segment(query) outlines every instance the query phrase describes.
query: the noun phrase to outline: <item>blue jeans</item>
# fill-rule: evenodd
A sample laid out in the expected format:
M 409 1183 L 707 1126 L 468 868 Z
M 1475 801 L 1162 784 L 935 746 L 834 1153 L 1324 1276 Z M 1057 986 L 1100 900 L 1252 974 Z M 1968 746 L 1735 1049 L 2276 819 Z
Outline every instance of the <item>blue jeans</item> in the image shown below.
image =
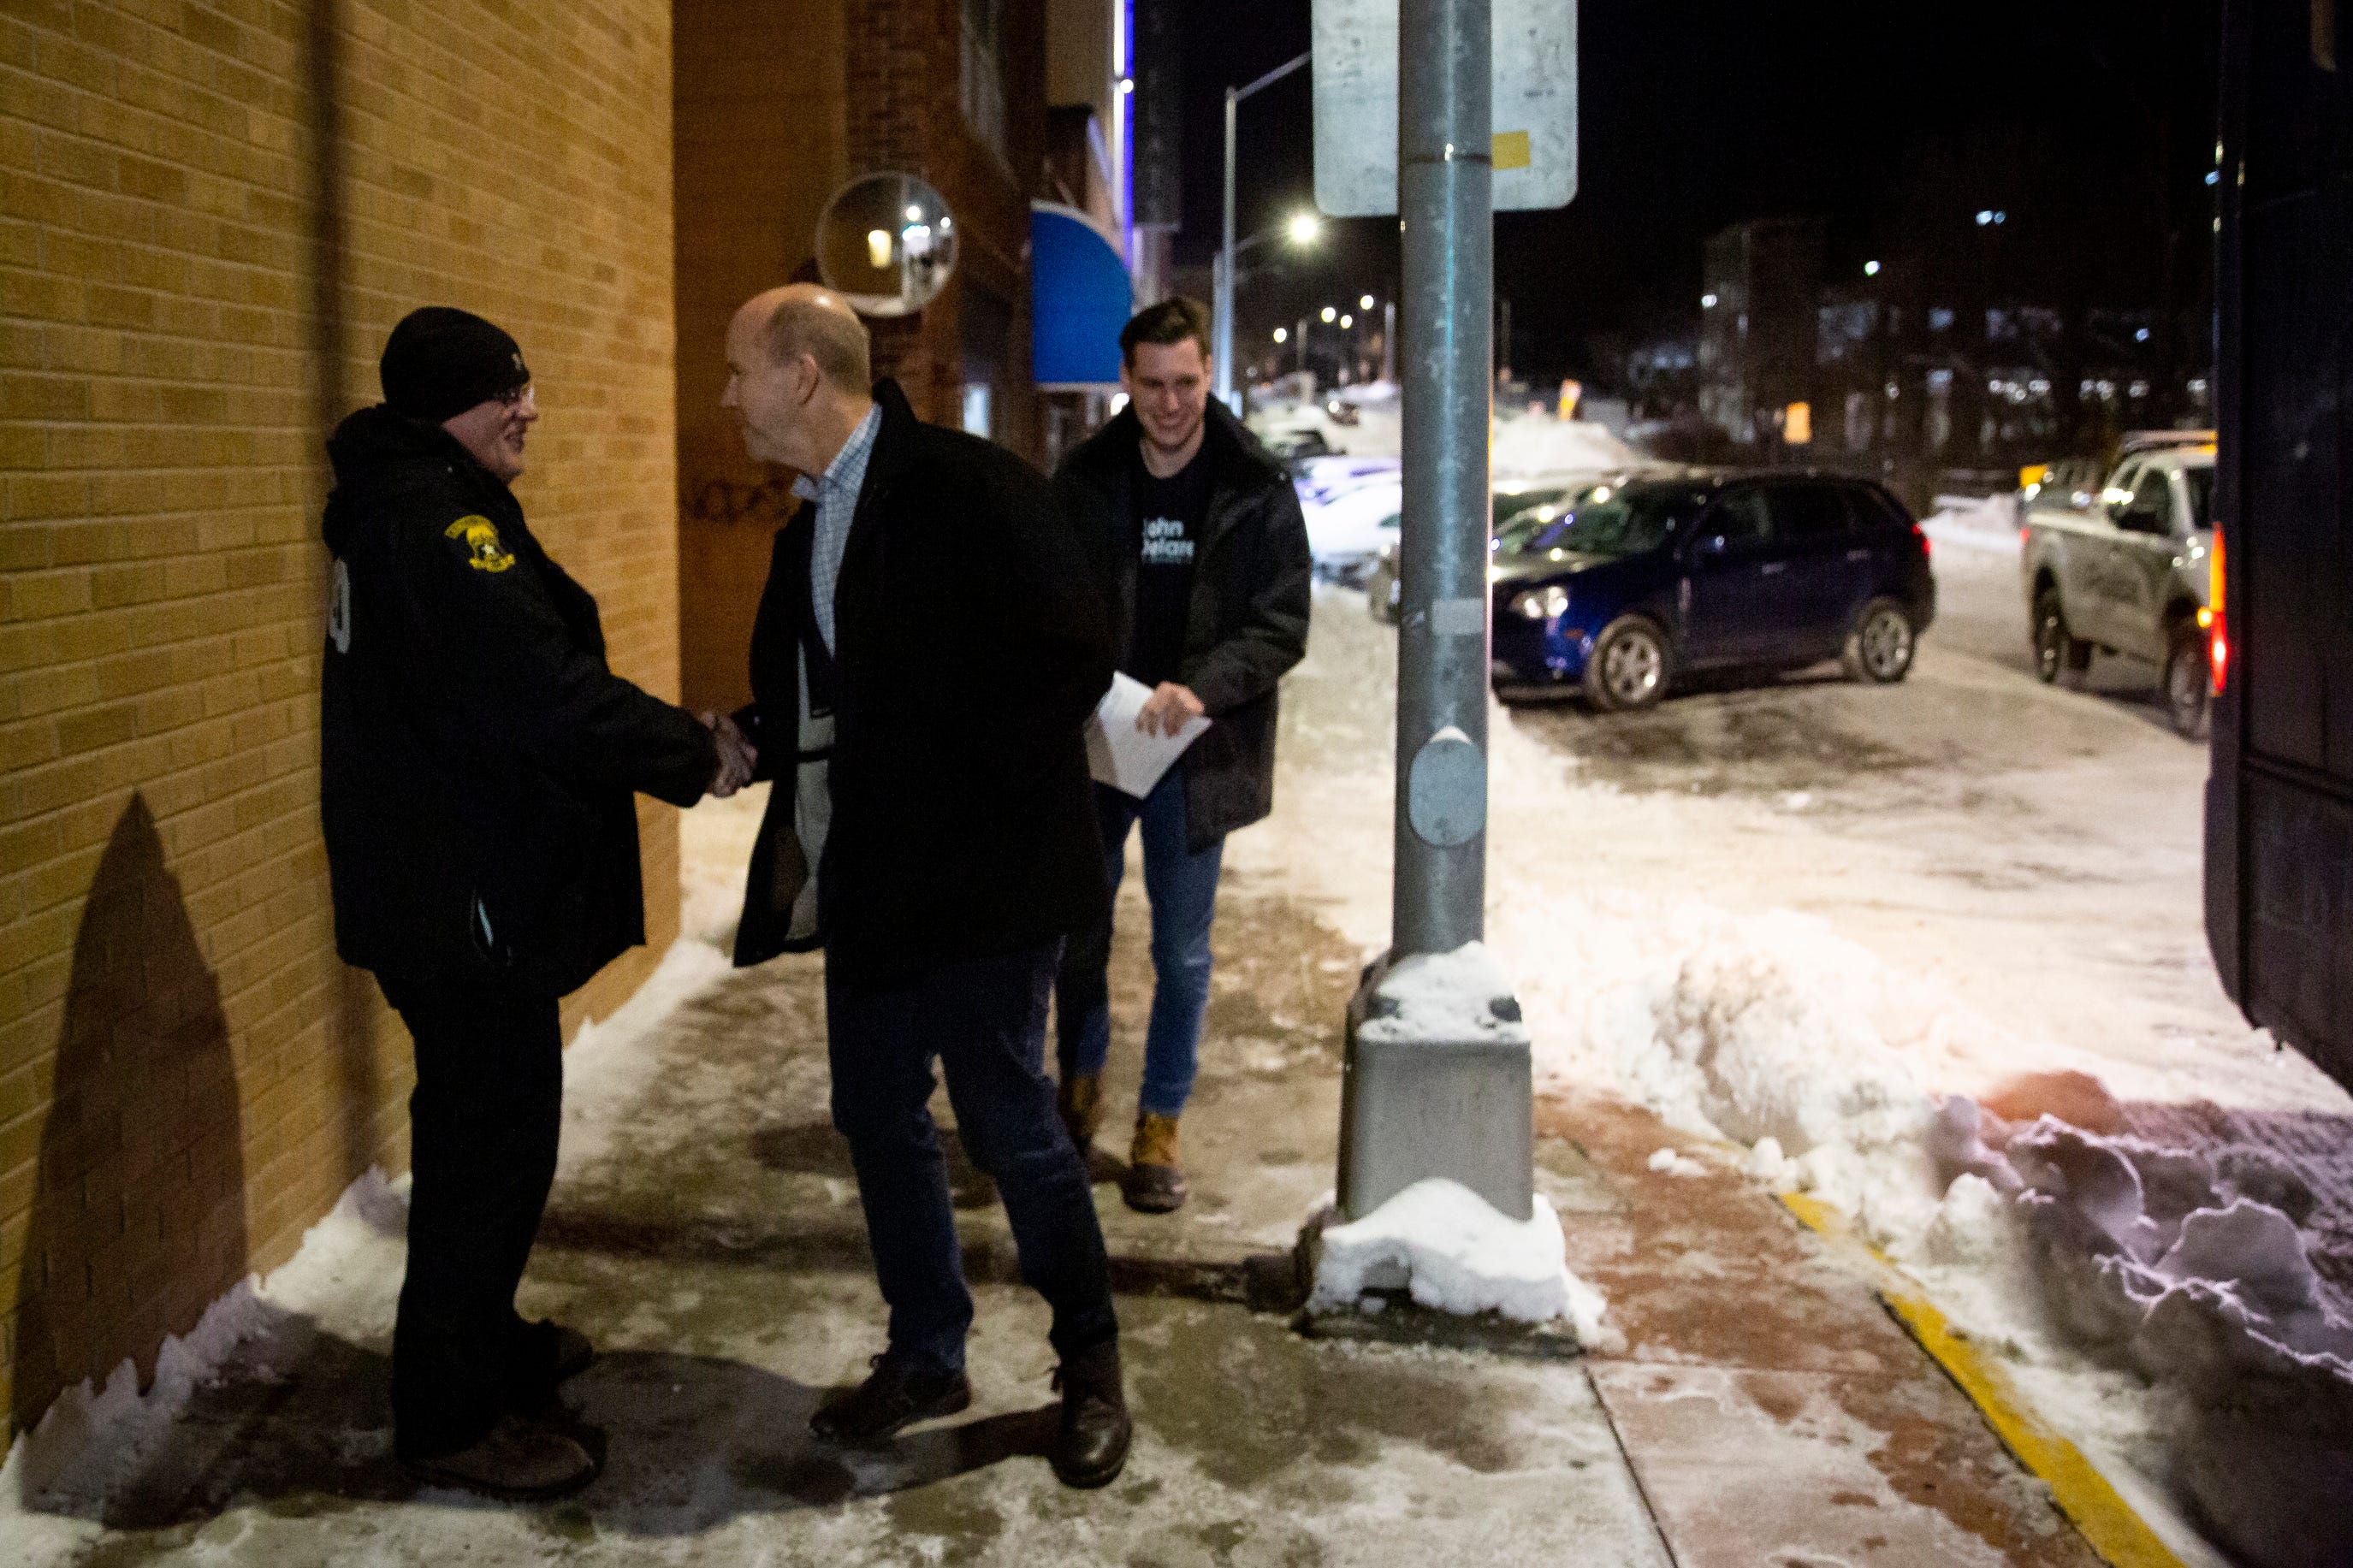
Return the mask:
M 1196 1078 L 1199 1037 L 1209 993 L 1212 963 L 1209 940 L 1222 857 L 1222 837 L 1198 852 L 1189 847 L 1186 787 L 1180 763 L 1142 801 L 1107 785 L 1096 785 L 1096 798 L 1112 895 L 1124 879 L 1126 837 L 1132 826 L 1141 824 L 1145 879 L 1151 915 L 1155 984 L 1146 1037 L 1140 1110 L 1171 1118 L 1182 1114 Z M 1107 973 L 1112 936 L 1112 910 L 1108 903 L 1093 928 L 1074 934 L 1064 957 L 1056 989 L 1059 1066 L 1064 1076 L 1102 1073 L 1108 1056 L 1111 1028 Z
M 854 987 L 826 980 L 833 1122 L 849 1141 L 879 1285 L 890 1310 L 890 1354 L 920 1373 L 960 1370 L 974 1306 L 962 1270 L 945 1161 L 928 1106 L 938 1060 L 965 1147 L 976 1165 L 995 1181 L 1015 1237 L 1022 1277 L 1052 1308 L 1051 1342 L 1066 1360 L 1117 1335 L 1105 1248 L 1084 1163 L 1059 1121 L 1042 1061 L 1047 1001 L 1061 943 L 1054 942 L 1011 954 L 948 964 L 882 988 Z

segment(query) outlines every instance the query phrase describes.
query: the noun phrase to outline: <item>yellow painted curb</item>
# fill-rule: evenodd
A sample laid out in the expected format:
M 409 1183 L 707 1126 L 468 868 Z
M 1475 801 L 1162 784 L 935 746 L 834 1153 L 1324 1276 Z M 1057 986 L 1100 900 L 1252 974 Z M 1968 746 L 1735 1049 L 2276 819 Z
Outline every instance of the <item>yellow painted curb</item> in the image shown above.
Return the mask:
M 1882 1300 L 1929 1355 L 1958 1384 L 2019 1461 L 2051 1488 L 2057 1505 L 2110 1568 L 2184 1568 L 2176 1556 L 2071 1442 L 2050 1427 L 2020 1398 L 2006 1372 L 1947 1319 L 1883 1257 L 1853 1234 L 1841 1213 L 1805 1194 L 1788 1194 L 1780 1200 L 1802 1223 L 1839 1248 L 1860 1253 L 1871 1261 Z

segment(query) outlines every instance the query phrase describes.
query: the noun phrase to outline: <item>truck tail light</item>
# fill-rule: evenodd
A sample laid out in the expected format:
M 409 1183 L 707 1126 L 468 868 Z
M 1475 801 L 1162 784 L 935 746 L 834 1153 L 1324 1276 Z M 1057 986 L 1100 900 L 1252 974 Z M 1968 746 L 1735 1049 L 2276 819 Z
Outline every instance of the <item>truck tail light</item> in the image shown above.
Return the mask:
M 2226 612 L 2226 570 L 2224 536 L 2219 526 L 2214 531 L 2210 556 L 2210 660 L 2212 692 L 2220 697 L 2226 683 L 2229 656 Z

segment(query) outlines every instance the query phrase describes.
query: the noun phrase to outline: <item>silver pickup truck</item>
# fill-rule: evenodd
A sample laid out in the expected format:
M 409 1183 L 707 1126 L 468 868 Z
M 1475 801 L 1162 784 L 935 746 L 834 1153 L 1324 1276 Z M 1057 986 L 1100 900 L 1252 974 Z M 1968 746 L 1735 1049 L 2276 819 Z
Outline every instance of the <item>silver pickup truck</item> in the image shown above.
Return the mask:
M 2094 650 L 2147 660 L 2161 670 L 2160 690 L 2171 724 L 2185 736 L 2200 739 L 2206 731 L 2209 688 L 2208 623 L 2215 450 L 2208 443 L 2133 453 L 2121 459 L 2097 495 L 2052 494 L 2027 503 L 2021 562 L 2039 676 L 2046 683 L 2087 668 Z

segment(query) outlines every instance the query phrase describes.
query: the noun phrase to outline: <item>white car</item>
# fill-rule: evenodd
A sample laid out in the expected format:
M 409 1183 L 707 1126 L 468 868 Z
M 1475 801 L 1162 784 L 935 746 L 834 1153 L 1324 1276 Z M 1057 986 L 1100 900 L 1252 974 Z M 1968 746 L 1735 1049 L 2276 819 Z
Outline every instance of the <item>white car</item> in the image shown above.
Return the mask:
M 1303 508 L 1315 573 L 1320 577 L 1352 585 L 1360 584 L 1385 545 L 1398 538 L 1402 488 L 1395 479 L 1375 479 L 1344 491 L 1323 502 Z

